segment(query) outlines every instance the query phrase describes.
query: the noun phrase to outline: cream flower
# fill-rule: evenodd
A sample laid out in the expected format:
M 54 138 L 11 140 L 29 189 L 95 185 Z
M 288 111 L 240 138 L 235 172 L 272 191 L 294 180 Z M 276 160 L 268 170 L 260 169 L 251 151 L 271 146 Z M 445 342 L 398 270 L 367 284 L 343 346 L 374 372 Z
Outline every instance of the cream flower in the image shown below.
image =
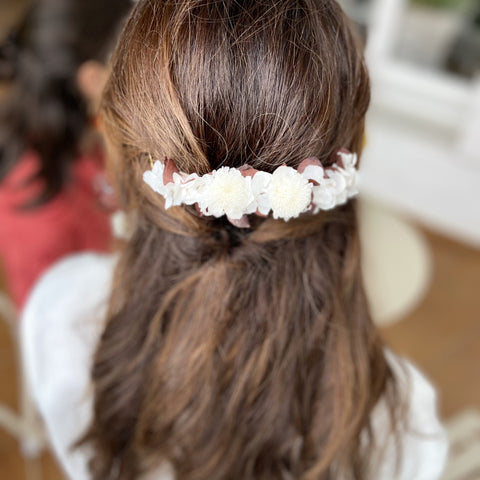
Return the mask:
M 213 171 L 211 175 L 207 175 L 202 177 L 201 191 L 199 196 L 198 203 L 201 212 L 207 215 L 218 217 L 225 215 L 234 220 L 238 220 L 245 214 L 253 213 L 256 209 L 256 205 L 254 199 L 251 189 L 251 177 L 243 177 L 240 171 L 236 169 L 227 167 L 223 167 Z
M 276 219 L 281 218 L 287 221 L 291 218 L 295 218 L 308 209 L 310 205 L 312 197 L 312 185 L 306 178 L 291 167 L 281 166 L 275 170 L 267 189 L 268 198 L 273 212 L 273 217 Z

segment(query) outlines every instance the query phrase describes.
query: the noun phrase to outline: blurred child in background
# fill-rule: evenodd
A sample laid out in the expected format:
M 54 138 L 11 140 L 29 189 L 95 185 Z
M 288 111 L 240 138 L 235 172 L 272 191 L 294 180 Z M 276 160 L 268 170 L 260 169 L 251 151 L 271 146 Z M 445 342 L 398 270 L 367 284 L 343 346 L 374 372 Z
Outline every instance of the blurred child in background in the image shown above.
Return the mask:
M 103 176 L 103 151 L 98 136 L 94 133 L 96 108 L 106 75 L 104 64 L 121 22 L 131 5 L 130 0 L 36 0 L 20 26 L 7 37 L 0 49 L 0 81 L 11 82 L 12 89 L 0 105 L 0 260 L 5 270 L 8 288 L 17 306 L 21 307 L 33 284 L 43 270 L 57 259 L 71 252 L 87 250 L 106 251 L 110 245 L 109 198 L 108 186 Z

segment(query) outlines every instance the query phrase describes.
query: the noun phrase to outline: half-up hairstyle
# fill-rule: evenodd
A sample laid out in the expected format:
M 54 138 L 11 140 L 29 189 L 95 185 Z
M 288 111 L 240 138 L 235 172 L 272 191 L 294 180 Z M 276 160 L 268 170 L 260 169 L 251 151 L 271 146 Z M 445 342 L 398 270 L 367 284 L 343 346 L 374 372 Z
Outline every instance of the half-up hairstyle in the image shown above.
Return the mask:
M 103 98 L 104 123 L 112 150 L 112 166 L 125 209 L 136 213 L 134 233 L 122 251 L 117 268 L 105 329 L 93 361 L 94 419 L 85 439 L 93 448 L 92 479 L 135 479 L 165 462 L 172 467 L 178 480 L 370 479 L 371 412 L 380 399 L 387 399 L 393 420 L 395 384 L 367 307 L 361 276 L 355 201 L 319 215 L 306 214 L 288 222 L 252 216 L 250 229 L 237 229 L 224 218 L 201 217 L 193 207 L 164 208 L 163 199 L 142 182 L 142 172 L 149 169 L 149 158 L 171 158 L 182 172 L 203 174 L 224 165 L 237 168 L 245 164 L 270 173 L 284 163 L 295 168 L 306 157 L 316 156 L 327 167 L 340 146 L 360 154 L 370 86 L 361 51 L 349 24 L 334 0 L 230 1 L 140 0 L 127 24 L 113 58 L 112 73 Z
M 45 183 L 39 198 L 30 199 L 31 206 L 45 203 L 61 191 L 69 176 L 71 164 L 79 153 L 79 143 L 88 126 L 88 119 L 86 103 L 77 86 L 77 70 L 83 62 L 90 60 L 105 61 L 120 22 L 131 8 L 131 0 L 35 0 L 20 24 L 7 36 L 0 48 L 0 81 L 13 82 L 13 89 L 0 105 L 0 181 L 6 176 L 26 150 L 33 150 L 39 157 L 40 167 L 36 176 Z

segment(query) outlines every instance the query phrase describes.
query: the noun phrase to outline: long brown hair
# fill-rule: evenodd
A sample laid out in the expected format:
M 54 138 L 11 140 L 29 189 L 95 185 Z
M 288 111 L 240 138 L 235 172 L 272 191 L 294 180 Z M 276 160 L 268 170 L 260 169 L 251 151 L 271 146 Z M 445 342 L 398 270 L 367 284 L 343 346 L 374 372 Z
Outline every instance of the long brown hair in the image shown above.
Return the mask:
M 140 0 L 126 26 L 114 56 L 112 74 L 104 95 L 103 108 L 107 133 L 116 155 L 112 165 L 126 210 L 137 212 L 134 234 L 121 253 L 111 297 L 106 327 L 96 353 L 92 375 L 95 389 L 94 419 L 87 439 L 93 447 L 92 474 L 94 479 L 133 479 L 167 461 L 179 480 L 368 479 L 371 411 L 380 399 L 387 397 L 393 410 L 394 381 L 368 310 L 361 277 L 355 201 L 316 216 L 307 214 L 288 222 L 253 216 L 251 229 L 238 229 L 223 218 L 200 217 L 194 207 L 163 208 L 163 200 L 142 184 L 141 173 L 149 168 L 147 151 L 154 158 L 172 158 L 183 172 L 205 173 L 222 165 L 237 167 L 246 164 L 270 172 L 283 163 L 295 167 L 306 157 L 316 156 L 327 166 L 340 146 L 360 153 L 365 113 L 369 102 L 369 80 L 360 49 L 341 8 L 332 0 L 237 1 L 233 0 Z

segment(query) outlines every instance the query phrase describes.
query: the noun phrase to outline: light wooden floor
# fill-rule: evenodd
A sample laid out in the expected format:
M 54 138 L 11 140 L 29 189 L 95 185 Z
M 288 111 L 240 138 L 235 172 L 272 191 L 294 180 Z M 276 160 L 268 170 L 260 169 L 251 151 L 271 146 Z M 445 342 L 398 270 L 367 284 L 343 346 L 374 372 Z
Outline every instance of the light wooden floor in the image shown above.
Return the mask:
M 383 330 L 384 339 L 392 345 L 394 349 L 415 361 L 436 385 L 441 393 L 441 411 L 446 418 L 469 406 L 480 408 L 480 251 L 456 243 L 438 235 L 428 234 L 427 238 L 432 249 L 434 266 L 434 274 L 431 288 L 419 307 L 404 320 Z
M 4 431 L 0 428 L 0 479 L 5 480 L 26 480 L 25 472 L 27 468 L 39 470 L 43 472 L 43 480 L 60 480 L 64 478 L 59 472 L 53 459 L 47 454 L 43 455 L 39 461 L 26 464 L 21 456 L 17 442 Z M 0 403 L 15 410 L 18 404 L 16 371 L 17 371 L 15 346 L 8 327 L 4 321 L 0 320 Z M 42 480 L 33 476 L 34 480 Z
M 480 409 L 480 384 L 479 380 L 480 360 L 480 292 L 478 288 L 480 277 L 480 251 L 472 249 L 431 233 L 426 233 L 433 254 L 435 269 L 431 288 L 421 304 L 408 318 L 382 331 L 385 340 L 396 350 L 412 359 L 433 381 L 439 389 L 441 402 L 441 411 L 445 419 L 470 406 Z M 15 357 L 8 330 L 3 323 L 0 323 L 0 402 L 7 404 L 14 408 L 16 404 Z M 25 480 L 25 467 L 16 442 L 0 430 L 0 478 L 8 480 Z M 41 462 L 45 480 L 58 480 L 62 478 L 50 456 L 44 455 Z

